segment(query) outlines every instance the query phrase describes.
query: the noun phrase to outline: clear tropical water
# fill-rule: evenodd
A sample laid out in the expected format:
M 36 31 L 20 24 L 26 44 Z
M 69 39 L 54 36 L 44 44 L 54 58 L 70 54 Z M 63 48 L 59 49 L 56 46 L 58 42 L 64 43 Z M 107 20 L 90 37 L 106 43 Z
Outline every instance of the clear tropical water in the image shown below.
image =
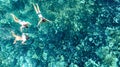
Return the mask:
M 120 65 L 120 12 L 120 1 L 118 0 L 0 0 L 0 67 L 119 67 Z M 15 38 L 11 35 L 10 31 L 14 31 L 17 35 L 21 36 L 22 34 L 20 31 L 20 25 L 16 23 L 15 22 L 11 16 L 10 13 L 14 13 L 18 18 L 22 20 L 29 21 L 32 25 L 27 28 L 24 29 L 23 32 L 28 34 L 29 38 L 26 42 L 25 46 L 21 44 L 21 41 L 17 41 L 17 43 L 13 45 L 13 42 Z M 48 22 L 40 24 L 38 28 L 37 26 L 37 22 L 38 24 L 39 19 L 34 10 L 32 3 L 38 3 L 40 9 L 43 16 L 52 21 L 51 23 Z

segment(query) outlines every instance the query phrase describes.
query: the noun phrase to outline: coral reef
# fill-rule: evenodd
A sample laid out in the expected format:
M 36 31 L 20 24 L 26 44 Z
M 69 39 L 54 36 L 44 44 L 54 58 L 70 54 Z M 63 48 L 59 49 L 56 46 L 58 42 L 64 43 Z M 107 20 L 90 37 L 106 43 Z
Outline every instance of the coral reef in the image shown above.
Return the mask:
M 0 0 L 0 67 L 120 67 L 120 36 L 120 1 L 118 0 Z M 22 30 L 28 34 L 29 38 L 26 43 L 25 45 L 21 45 L 20 41 L 15 44 L 13 44 L 14 39 L 11 34 L 10 31 L 14 30 L 16 34 L 22 35 L 19 29 L 20 25 L 15 23 L 10 15 L 10 13 L 14 13 L 15 15 L 23 20 L 31 21 L 30 22 L 32 25 L 27 29 Z M 40 6 L 41 12 L 45 17 L 52 21 L 51 23 L 47 22 L 48 23 L 42 23 L 38 28 L 37 25 L 39 19 L 36 14 L 32 5 L 32 3 L 36 3 Z

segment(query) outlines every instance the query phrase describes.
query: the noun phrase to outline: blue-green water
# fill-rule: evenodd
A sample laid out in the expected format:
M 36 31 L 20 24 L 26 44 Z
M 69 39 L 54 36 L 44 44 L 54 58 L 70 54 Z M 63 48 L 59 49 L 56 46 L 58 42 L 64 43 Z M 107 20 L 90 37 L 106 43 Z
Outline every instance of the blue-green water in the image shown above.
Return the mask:
M 0 67 L 120 67 L 120 15 L 120 1 L 118 0 L 0 0 Z M 16 23 L 15 22 L 11 16 L 10 13 L 14 13 L 18 18 L 22 20 L 29 21 L 32 25 L 27 28 L 23 29 L 23 32 L 28 34 L 29 39 L 25 42 L 27 44 L 23 45 L 22 46 L 21 41 L 17 41 L 17 43 L 13 45 L 13 42 L 15 38 L 11 35 L 10 31 L 14 31 L 16 34 L 21 36 L 22 34 L 20 31 L 20 25 Z M 51 23 L 48 22 L 40 24 L 38 28 L 37 26 L 37 22 L 38 24 L 39 19 L 34 10 L 32 3 L 38 3 L 39 6 L 42 14 L 44 17 L 52 21 Z

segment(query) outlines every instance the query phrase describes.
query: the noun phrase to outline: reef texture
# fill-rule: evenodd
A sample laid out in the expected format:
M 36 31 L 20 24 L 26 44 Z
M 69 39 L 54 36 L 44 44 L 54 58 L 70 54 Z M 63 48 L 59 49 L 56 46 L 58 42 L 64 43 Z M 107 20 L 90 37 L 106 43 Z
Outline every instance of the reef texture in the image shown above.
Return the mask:
M 120 0 L 0 0 L 0 67 L 120 67 Z M 29 38 L 26 42 L 26 44 L 22 46 L 21 42 L 17 42 L 16 44 L 13 44 L 14 38 L 9 31 L 13 31 L 19 35 L 21 35 L 21 33 L 19 29 L 20 25 L 14 22 L 14 21 L 10 15 L 10 13 L 14 13 L 20 19 L 29 21 L 32 25 L 28 28 L 23 30 L 24 32 L 28 34 Z M 48 22 L 44 23 L 41 23 L 37 28 L 37 24 L 39 20 L 39 19 L 34 10 L 32 3 L 38 3 L 39 6 L 41 10 L 42 15 L 53 22 L 50 23 Z

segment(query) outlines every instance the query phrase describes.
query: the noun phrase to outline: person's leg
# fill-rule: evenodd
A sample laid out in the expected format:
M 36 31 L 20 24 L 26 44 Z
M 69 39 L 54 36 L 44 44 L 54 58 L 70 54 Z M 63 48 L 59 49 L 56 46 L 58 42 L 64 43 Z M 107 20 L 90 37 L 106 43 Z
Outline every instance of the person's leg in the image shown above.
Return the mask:
M 12 16 L 15 22 L 19 22 L 19 20 L 15 15 L 11 13 L 10 15 Z
M 40 9 L 38 5 L 39 4 L 36 4 L 38 12 L 39 13 L 41 13 Z
M 13 43 L 14 44 L 16 44 L 16 38 Z
M 16 38 L 16 36 L 14 32 L 12 31 L 11 30 L 12 36 Z
M 38 11 L 37 8 L 33 2 L 34 11 L 35 10 L 38 15 Z
M 13 31 L 11 31 L 12 36 L 15 37 L 15 39 L 13 43 L 14 45 L 16 43 L 16 37 L 17 37 Z

